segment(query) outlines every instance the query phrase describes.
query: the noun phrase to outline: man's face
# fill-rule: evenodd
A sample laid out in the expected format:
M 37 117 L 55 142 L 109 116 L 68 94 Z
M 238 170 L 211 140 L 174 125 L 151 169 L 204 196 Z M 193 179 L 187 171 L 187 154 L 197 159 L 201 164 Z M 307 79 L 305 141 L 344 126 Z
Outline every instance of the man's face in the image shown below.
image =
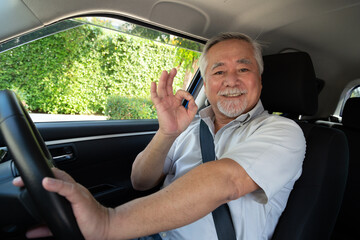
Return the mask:
M 252 46 L 245 41 L 232 39 L 220 42 L 211 47 L 207 54 L 207 66 L 205 76 L 206 80 L 204 83 L 206 95 L 214 110 L 215 115 L 232 119 L 251 110 L 256 104 L 260 97 L 262 87 L 261 78 L 256 60 L 255 60 Z

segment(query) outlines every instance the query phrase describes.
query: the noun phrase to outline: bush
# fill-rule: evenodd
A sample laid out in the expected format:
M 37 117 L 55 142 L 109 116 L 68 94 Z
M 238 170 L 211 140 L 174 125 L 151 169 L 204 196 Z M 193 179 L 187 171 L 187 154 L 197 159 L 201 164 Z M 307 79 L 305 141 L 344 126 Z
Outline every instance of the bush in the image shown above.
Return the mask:
M 117 119 L 156 119 L 157 117 L 156 110 L 154 106 L 150 100 L 142 98 L 131 98 L 119 96 L 110 96 L 107 101 L 105 110 L 105 114 L 112 120 Z
M 156 118 L 153 109 L 146 100 L 150 93 L 150 85 L 152 81 L 157 81 L 162 70 L 177 67 L 178 61 L 176 57 L 178 49 L 172 46 L 161 44 L 145 39 L 115 32 L 88 25 L 85 25 L 38 40 L 0 54 L 0 89 L 10 89 L 15 91 L 28 106 L 29 111 L 59 114 L 103 114 L 108 113 L 111 118 L 115 117 L 114 106 L 110 107 L 112 99 L 122 99 L 120 109 L 133 109 L 125 114 L 119 113 L 119 118 L 127 119 L 128 114 L 135 118 L 137 113 L 142 118 Z M 186 69 L 181 67 L 173 85 L 175 90 L 181 88 Z M 136 96 L 138 100 L 130 98 L 127 100 L 122 97 L 109 97 L 112 96 L 125 96 L 129 97 Z M 135 102 L 141 105 L 135 107 Z

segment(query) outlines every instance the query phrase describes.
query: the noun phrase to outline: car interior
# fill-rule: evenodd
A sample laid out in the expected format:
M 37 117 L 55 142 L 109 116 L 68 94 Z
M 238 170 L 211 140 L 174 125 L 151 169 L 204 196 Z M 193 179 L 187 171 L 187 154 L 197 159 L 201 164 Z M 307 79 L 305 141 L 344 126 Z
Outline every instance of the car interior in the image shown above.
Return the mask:
M 321 0 L 317 1 L 303 0 L 248 1 L 244 0 L 101 0 L 1 0 L 0 5 L 0 55 L 27 44 L 65 30 L 57 28 L 59 24 L 75 19 L 76 26 L 67 26 L 68 30 L 79 25 L 78 18 L 97 17 L 119 20 L 189 40 L 202 46 L 213 36 L 221 32 L 242 32 L 259 41 L 263 47 L 264 71 L 262 75 L 261 101 L 267 111 L 295 120 L 303 131 L 307 143 L 302 175 L 295 184 L 284 212 L 280 218 L 272 239 L 357 239 L 357 217 L 360 213 L 357 198 L 360 182 L 356 172 L 359 168 L 357 148 L 360 137 L 360 47 L 358 43 L 360 36 L 360 0 L 335 1 Z M 49 168 L 52 164 L 68 173 L 77 181 L 86 187 L 101 204 L 111 208 L 158 190 L 160 186 L 144 192 L 133 190 L 130 179 L 132 164 L 137 154 L 145 148 L 158 129 L 158 119 L 143 119 L 80 121 L 35 121 L 23 103 L 23 95 L 14 95 L 15 89 L 1 88 L 0 96 L 0 239 L 18 240 L 25 239 L 25 232 L 31 226 L 45 222 L 51 227 L 56 239 L 82 239 L 67 203 L 52 194 L 48 195 L 35 184 L 44 176 L 51 175 Z M 200 110 L 207 104 L 200 73 L 196 66 L 186 90 L 192 93 Z M 17 188 L 12 185 L 12 180 L 20 174 L 32 187 Z M 0 69 L 0 83 L 16 81 L 8 78 L 4 69 Z M 45 34 L 45 29 L 55 26 L 57 30 Z M 32 34 L 41 34 L 33 39 L 28 38 Z M 21 61 L 15 61 L 12 65 L 21 65 Z
M 304 133 L 306 140 L 306 156 L 304 162 L 302 175 L 295 184 L 294 188 L 290 195 L 286 208 L 280 219 L 272 239 L 329 239 L 336 220 L 342 200 L 343 193 L 345 188 L 348 169 L 348 147 L 346 138 L 342 132 L 305 121 L 297 121 Z M 261 98 L 265 107 L 268 111 L 287 113 L 287 116 L 312 115 L 317 111 L 317 80 L 310 56 L 302 52 L 296 52 L 264 56 L 264 66 L 269 66 L 262 75 L 263 87 Z M 287 92 L 281 89 L 286 86 Z M 291 84 L 287 79 L 292 79 Z

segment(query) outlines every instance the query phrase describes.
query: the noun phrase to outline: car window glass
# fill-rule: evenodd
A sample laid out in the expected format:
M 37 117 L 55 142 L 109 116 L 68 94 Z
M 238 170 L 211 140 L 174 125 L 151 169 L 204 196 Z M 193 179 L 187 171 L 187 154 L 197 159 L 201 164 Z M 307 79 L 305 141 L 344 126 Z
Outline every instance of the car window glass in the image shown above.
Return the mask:
M 0 89 L 9 89 L 15 91 L 19 96 L 35 122 L 44 121 L 54 121 L 110 119 L 153 119 L 157 117 L 155 109 L 150 99 L 150 82 L 158 80 L 162 70 L 179 69 L 174 84 L 174 91 L 181 89 L 186 90 L 198 67 L 198 61 L 203 45 L 183 38 L 116 19 L 99 17 L 83 17 L 60 22 L 49 27 L 15 39 L 0 45 Z
M 351 90 L 350 98 L 359 97 L 360 97 L 360 86 L 356 86 L 358 87 L 353 88 L 352 92 Z

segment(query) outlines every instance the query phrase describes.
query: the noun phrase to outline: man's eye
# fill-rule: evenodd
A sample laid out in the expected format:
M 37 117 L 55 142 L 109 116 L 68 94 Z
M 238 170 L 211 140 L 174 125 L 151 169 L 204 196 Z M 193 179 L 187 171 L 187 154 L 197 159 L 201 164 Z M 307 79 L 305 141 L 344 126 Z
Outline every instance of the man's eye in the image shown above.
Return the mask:
M 220 75 L 224 74 L 224 71 L 218 71 L 213 74 L 215 75 Z
M 240 72 L 248 72 L 250 70 L 246 68 L 242 68 L 241 67 Z

